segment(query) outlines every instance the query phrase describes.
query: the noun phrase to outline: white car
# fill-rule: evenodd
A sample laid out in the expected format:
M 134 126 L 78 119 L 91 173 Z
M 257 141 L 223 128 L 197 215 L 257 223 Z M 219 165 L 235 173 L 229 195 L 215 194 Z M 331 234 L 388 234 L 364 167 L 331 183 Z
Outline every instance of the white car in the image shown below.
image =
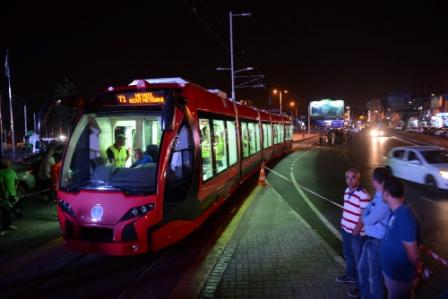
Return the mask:
M 423 134 L 423 128 L 419 127 L 411 127 L 407 129 L 408 132 L 421 134 L 422 132 Z
M 393 148 L 388 154 L 386 164 L 394 176 L 413 182 L 426 185 L 432 187 L 444 189 L 448 189 L 448 151 L 440 147 L 428 146 L 408 146 Z
M 438 136 L 445 136 L 446 134 L 446 130 L 444 129 L 438 129 L 434 131 L 433 134 L 433 135 Z

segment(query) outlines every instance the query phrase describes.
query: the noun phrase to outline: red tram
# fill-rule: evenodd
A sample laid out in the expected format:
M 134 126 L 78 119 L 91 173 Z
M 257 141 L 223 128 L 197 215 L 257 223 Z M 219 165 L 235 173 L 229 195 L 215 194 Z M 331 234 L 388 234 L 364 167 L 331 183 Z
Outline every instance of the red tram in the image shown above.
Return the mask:
M 209 90 L 179 78 L 136 80 L 128 86 L 113 88 L 95 98 L 86 105 L 69 142 L 63 162 L 58 200 L 58 215 L 66 247 L 73 250 L 114 255 L 128 255 L 154 251 L 180 240 L 196 229 L 209 216 L 246 180 L 260 168 L 261 163 L 289 153 L 292 147 L 292 125 L 289 117 L 272 114 L 230 101 L 222 92 Z M 120 166 L 108 157 L 108 148 L 115 143 L 118 135 L 125 140 L 126 158 Z

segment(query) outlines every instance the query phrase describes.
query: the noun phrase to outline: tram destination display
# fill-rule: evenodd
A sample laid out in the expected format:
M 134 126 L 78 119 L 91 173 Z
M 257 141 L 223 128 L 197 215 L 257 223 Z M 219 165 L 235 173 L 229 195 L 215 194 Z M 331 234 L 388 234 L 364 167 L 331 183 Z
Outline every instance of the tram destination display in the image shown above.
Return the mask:
M 164 96 L 159 93 L 155 92 L 133 92 L 129 93 L 121 93 L 116 95 L 116 104 L 121 105 L 145 105 L 158 104 L 162 104 L 166 101 L 165 100 Z

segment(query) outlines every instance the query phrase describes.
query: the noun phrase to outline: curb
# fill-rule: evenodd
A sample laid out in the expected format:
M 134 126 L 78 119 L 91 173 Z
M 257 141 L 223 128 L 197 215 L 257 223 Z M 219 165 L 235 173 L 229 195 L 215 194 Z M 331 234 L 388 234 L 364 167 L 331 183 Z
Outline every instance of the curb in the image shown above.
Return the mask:
M 318 135 L 319 137 L 319 134 L 315 134 L 315 135 L 301 139 L 297 140 L 293 140 L 293 143 L 297 143 L 303 141 L 313 138 L 317 137 Z

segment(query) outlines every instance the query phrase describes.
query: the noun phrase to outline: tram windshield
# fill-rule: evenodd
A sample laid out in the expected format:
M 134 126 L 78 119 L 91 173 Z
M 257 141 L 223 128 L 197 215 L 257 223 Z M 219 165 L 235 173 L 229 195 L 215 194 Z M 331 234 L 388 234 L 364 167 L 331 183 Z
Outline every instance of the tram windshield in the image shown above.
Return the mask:
M 156 175 L 160 143 L 162 134 L 161 123 L 161 111 L 146 111 L 144 112 L 115 112 L 86 114 L 82 117 L 72 135 L 67 151 L 62 172 L 61 189 L 65 191 L 78 191 L 84 189 L 107 190 L 120 190 L 133 194 L 143 194 L 154 193 L 156 189 Z

